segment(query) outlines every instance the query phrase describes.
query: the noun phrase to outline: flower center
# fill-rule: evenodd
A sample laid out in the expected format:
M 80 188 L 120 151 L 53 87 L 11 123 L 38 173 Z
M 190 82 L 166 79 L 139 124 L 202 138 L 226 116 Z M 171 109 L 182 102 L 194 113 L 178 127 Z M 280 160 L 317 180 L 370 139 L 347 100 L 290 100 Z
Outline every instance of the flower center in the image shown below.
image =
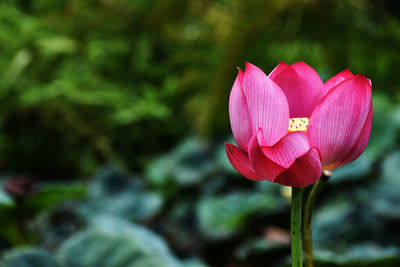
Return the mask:
M 289 121 L 289 125 L 288 132 L 292 132 L 301 131 L 306 133 L 309 121 L 309 118 L 305 117 L 301 117 L 299 118 L 290 118 Z

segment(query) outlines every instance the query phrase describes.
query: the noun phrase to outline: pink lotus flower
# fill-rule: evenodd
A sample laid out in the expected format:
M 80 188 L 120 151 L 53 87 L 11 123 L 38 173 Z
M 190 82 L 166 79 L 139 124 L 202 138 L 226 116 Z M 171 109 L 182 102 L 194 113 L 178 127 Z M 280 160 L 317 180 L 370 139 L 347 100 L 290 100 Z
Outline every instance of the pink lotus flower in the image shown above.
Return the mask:
M 290 186 L 301 187 L 314 183 L 321 175 L 322 169 L 334 169 L 350 163 L 361 155 L 368 143 L 372 122 L 372 112 L 371 81 L 362 74 L 354 75 L 348 69 L 341 72 L 324 83 L 313 69 L 302 61 L 289 65 L 282 62 L 267 76 L 257 66 L 247 63 L 245 73 L 240 69 L 230 94 L 229 111 L 231 126 L 234 138 L 238 146 L 226 143 L 226 152 L 231 163 L 238 172 L 247 178 L 255 181 L 266 180 Z

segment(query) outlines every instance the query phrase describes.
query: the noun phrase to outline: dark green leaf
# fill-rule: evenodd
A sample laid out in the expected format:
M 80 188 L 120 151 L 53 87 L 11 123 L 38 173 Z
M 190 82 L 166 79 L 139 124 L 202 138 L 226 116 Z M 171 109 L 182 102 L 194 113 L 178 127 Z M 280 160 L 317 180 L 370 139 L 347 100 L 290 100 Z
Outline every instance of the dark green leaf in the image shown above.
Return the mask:
M 52 255 L 46 251 L 42 249 L 36 248 L 26 248 L 22 249 L 17 249 L 9 251 L 5 253 L 1 262 L 0 263 L 0 267 L 59 267 Z

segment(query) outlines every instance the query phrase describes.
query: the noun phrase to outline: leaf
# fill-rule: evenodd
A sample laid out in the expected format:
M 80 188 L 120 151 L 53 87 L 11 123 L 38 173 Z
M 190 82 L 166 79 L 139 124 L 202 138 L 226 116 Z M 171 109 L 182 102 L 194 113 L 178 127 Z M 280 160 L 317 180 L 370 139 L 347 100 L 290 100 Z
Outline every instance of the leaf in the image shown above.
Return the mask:
M 62 54 L 73 54 L 77 49 L 77 42 L 74 40 L 66 36 L 50 36 L 52 37 L 48 37 L 37 40 L 36 43 L 42 54 L 52 56 L 54 56 Z
M 334 251 L 320 250 L 317 248 L 315 252 L 315 261 L 319 264 L 316 266 L 335 266 L 368 267 L 391 266 L 395 267 L 400 265 L 400 251 L 398 248 L 390 246 L 388 247 L 382 247 L 376 244 L 372 243 L 364 243 L 360 244 L 354 245 L 341 251 Z M 333 265 L 327 265 L 329 264 L 335 264 Z
M 184 141 L 172 151 L 150 163 L 147 169 L 147 177 L 152 185 L 165 186 L 172 182 L 180 186 L 190 186 L 199 184 L 215 170 L 212 161 L 209 145 L 195 136 Z
M 10 196 L 4 191 L 4 180 L 0 180 L 0 211 L 3 208 L 9 208 L 14 206 L 14 202 Z
M 394 220 L 396 221 L 400 219 L 400 197 L 398 189 L 400 188 L 400 173 L 399 169 L 400 163 L 400 150 L 387 156 L 384 160 L 382 164 L 382 174 L 381 178 L 369 187 L 367 192 L 364 192 L 364 198 L 367 203 L 369 203 L 369 207 L 375 216 L 381 220 Z
M 206 267 L 209 266 L 205 264 L 201 261 L 197 259 L 189 259 L 184 261 L 183 262 L 183 266 L 188 267 Z
M 254 238 L 247 241 L 240 245 L 236 252 L 236 257 L 240 260 L 248 260 L 252 258 L 267 260 L 273 254 L 279 252 L 285 252 L 289 250 L 289 245 L 282 243 L 270 241 L 263 238 Z
M 62 245 L 57 254 L 57 257 L 63 265 L 68 266 L 81 267 L 95 267 L 99 266 L 108 267 L 117 267 L 122 266 L 131 267 L 152 266 L 167 267 L 181 266 L 179 262 L 171 253 L 164 242 L 160 237 L 143 227 L 113 216 L 95 216 L 91 221 L 88 229 L 79 232 L 71 237 Z
M 211 239 L 223 239 L 228 238 L 238 233 L 252 214 L 259 213 L 268 213 L 280 210 L 284 205 L 281 199 L 279 199 L 272 195 L 252 192 L 233 193 L 221 196 L 208 197 L 199 201 L 197 208 L 197 213 L 200 229 L 204 234 L 207 237 Z
M 343 244 L 349 241 L 355 235 L 359 234 L 360 226 L 356 224 L 358 218 L 355 215 L 357 208 L 355 204 L 351 199 L 344 196 L 343 194 L 330 199 L 329 201 L 325 203 L 318 209 L 316 211 L 314 215 L 314 221 L 312 225 L 313 229 L 313 241 L 318 246 L 322 246 L 330 248 L 338 245 L 338 243 Z
M 39 248 L 26 248 L 22 249 L 16 249 L 9 251 L 5 252 L 2 260 L 0 263 L 0 267 L 55 267 L 59 266 L 51 254 L 44 250 Z
M 38 213 L 52 208 L 53 207 L 63 201 L 74 199 L 80 199 L 84 197 L 86 193 L 86 187 L 82 184 L 46 184 L 41 187 L 37 193 L 25 201 L 22 208 L 25 210 L 33 213 L 34 212 Z
M 93 182 L 89 185 L 88 200 L 83 209 L 85 216 L 90 217 L 100 213 L 105 213 L 114 215 L 131 220 L 146 220 L 158 213 L 162 207 L 163 201 L 160 195 L 154 192 L 143 192 L 141 185 L 138 179 L 128 179 L 123 173 L 112 168 L 103 168 L 96 176 Z
M 398 130 L 400 125 L 397 118 L 393 105 L 389 102 L 388 98 L 382 95 L 374 95 L 373 104 L 373 121 L 370 139 L 365 152 L 372 160 L 379 158 L 386 155 L 388 151 L 392 148 L 394 143 L 396 143 L 396 139 L 399 134 Z
M 337 184 L 353 182 L 356 183 L 363 179 L 371 172 L 372 168 L 373 161 L 370 156 L 366 154 L 362 154 L 359 158 L 349 164 L 337 169 L 332 171 L 332 176 L 329 182 L 333 184 Z

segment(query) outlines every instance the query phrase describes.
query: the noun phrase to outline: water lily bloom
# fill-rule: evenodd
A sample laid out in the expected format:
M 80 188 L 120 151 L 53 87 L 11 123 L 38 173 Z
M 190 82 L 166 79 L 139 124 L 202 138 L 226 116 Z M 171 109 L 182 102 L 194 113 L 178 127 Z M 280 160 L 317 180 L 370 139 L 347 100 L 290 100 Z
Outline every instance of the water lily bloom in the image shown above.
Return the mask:
M 281 62 L 268 76 L 256 66 L 246 62 L 245 73 L 240 69 L 231 91 L 229 102 L 229 113 L 232 131 L 237 145 L 226 143 L 226 151 L 229 159 L 234 168 L 241 174 L 247 178 L 256 181 L 265 180 L 295 187 L 302 187 L 314 183 L 321 175 L 323 169 L 331 170 L 347 164 L 358 158 L 365 149 L 369 139 L 372 122 L 372 112 L 371 81 L 362 74 L 353 75 L 348 69 L 341 72 L 323 83 L 318 74 L 309 66 L 303 62 L 297 62 L 291 65 Z

